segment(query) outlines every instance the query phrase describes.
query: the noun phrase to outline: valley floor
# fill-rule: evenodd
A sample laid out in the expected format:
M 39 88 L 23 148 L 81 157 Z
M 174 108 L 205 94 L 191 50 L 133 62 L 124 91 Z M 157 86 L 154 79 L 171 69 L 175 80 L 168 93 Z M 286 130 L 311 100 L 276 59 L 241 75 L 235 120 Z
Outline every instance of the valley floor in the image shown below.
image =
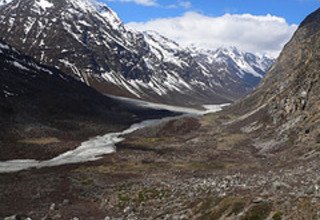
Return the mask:
M 24 171 L 0 175 L 0 218 L 19 214 L 22 220 L 28 217 L 35 219 L 223 219 L 320 219 L 320 192 L 319 162 L 318 158 L 287 162 L 273 155 L 263 155 L 253 146 L 251 136 L 239 129 L 227 129 L 217 114 L 210 114 L 203 117 L 185 117 L 181 119 L 173 120 L 137 131 L 127 136 L 125 141 L 117 145 L 117 153 L 104 156 L 101 160 L 80 164 Z
M 81 143 L 79 141 L 74 143 L 78 143 L 78 147 L 69 148 L 67 147 L 61 147 L 69 142 L 62 142 L 56 137 L 31 138 L 22 140 L 15 144 L 22 144 L 21 148 L 26 149 L 28 144 L 33 146 L 38 145 L 45 149 L 50 148 L 55 150 L 60 153 L 50 157 L 51 154 L 45 153 L 44 157 L 40 154 L 43 152 L 35 149 L 32 150 L 39 153 L 44 159 L 27 158 L 29 154 L 27 153 L 22 159 L 4 160 L 0 161 L 0 173 L 8 173 L 35 168 L 50 167 L 94 161 L 99 159 L 104 155 L 116 152 L 116 144 L 124 140 L 123 136 L 130 134 L 136 131 L 150 127 L 173 120 L 177 120 L 186 116 L 198 116 L 219 111 L 229 104 L 213 105 L 203 105 L 204 110 L 199 110 L 191 108 L 181 107 L 155 103 L 133 99 L 116 97 L 117 96 L 110 96 L 114 99 L 117 99 L 133 106 L 140 107 L 156 111 L 168 111 L 172 113 L 168 114 L 164 114 L 160 117 L 155 119 L 149 119 L 133 124 L 129 128 L 116 132 L 110 132 L 106 134 L 93 137 L 88 140 Z M 55 146 L 45 146 L 49 144 L 55 144 Z M 65 149 L 65 151 L 59 151 L 59 149 Z

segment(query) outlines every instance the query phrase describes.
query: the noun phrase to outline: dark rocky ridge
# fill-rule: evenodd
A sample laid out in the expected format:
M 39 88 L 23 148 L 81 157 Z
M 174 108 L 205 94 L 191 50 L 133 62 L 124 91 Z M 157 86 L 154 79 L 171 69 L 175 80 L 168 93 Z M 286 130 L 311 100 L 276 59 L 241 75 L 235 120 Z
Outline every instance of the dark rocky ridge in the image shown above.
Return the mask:
M 16 50 L 4 43 L 0 41 L 0 145 L 1 159 L 10 155 L 15 146 L 19 145 L 16 141 L 33 138 L 38 138 L 53 137 L 66 140 L 80 141 L 92 136 L 126 128 L 133 123 L 149 118 L 159 117 L 169 114 L 165 111 L 157 111 L 140 108 L 125 104 L 107 97 L 101 94 L 95 90 L 56 69 L 39 64 L 29 57 L 22 54 Z

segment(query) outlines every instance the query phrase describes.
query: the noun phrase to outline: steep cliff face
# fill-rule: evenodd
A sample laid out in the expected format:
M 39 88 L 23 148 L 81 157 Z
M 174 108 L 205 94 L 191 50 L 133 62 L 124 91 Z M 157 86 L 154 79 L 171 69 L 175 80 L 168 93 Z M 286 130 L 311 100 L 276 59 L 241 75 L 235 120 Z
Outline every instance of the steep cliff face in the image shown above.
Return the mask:
M 260 87 L 251 95 L 228 110 L 229 113 L 237 115 L 238 119 L 233 123 L 254 123 L 260 127 L 261 138 L 269 139 L 273 139 L 274 143 L 268 147 L 276 149 L 280 146 L 289 146 L 300 145 L 305 152 L 306 143 L 310 144 L 311 150 L 318 146 L 320 134 L 320 100 L 319 96 L 320 92 L 320 49 L 320 10 L 317 10 L 309 16 L 303 21 L 292 39 L 285 47 L 276 63 L 267 75 Z
M 197 105 L 207 103 L 213 103 L 230 102 L 244 96 L 253 89 L 264 73 L 272 63 L 267 60 L 268 66 L 255 68 L 245 69 L 241 66 L 236 67 L 227 53 L 214 63 L 223 63 L 220 67 L 227 68 L 227 74 L 222 74 L 215 69 L 216 65 L 207 63 L 207 59 L 198 59 L 201 55 L 196 55 L 189 50 L 180 46 L 176 43 L 156 33 L 150 32 L 142 33 L 126 28 L 116 14 L 104 4 L 89 0 L 16 0 L 8 1 L 3 1 L 0 10 L 0 24 L 1 38 L 15 47 L 45 64 L 56 67 L 104 93 L 126 96 L 174 104 L 187 105 Z M 250 57 L 251 61 L 259 58 Z M 258 72 L 259 76 L 253 76 Z M 215 56 L 211 54 L 210 59 Z

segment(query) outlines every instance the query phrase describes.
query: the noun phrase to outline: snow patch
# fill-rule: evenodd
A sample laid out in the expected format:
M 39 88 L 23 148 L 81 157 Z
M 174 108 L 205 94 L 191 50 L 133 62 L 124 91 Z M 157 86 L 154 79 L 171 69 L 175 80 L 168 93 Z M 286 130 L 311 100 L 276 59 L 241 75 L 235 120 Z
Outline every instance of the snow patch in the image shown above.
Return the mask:
M 53 7 L 54 5 L 54 4 L 46 0 L 38 0 L 37 3 L 38 6 L 44 11 L 48 9 L 49 8 Z
M 29 71 L 29 69 L 16 61 L 13 61 L 12 64 L 16 67 L 22 70 Z
M 7 4 L 11 3 L 13 0 L 0 0 L 0 7 Z

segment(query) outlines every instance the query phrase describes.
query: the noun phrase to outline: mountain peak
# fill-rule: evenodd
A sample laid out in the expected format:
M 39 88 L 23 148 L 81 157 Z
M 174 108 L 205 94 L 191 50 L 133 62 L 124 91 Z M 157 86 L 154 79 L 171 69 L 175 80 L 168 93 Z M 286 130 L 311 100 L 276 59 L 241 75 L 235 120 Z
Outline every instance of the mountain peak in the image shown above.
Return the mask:
M 260 55 L 242 51 L 233 45 L 229 47 L 222 47 L 215 50 L 211 50 L 199 49 L 195 47 L 188 48 L 192 51 L 192 53 L 202 65 L 206 65 L 206 63 L 210 63 L 214 68 L 221 72 L 227 71 L 236 75 L 242 79 L 248 79 L 250 85 L 255 86 L 259 83 L 260 79 L 262 78 L 272 65 L 275 60 L 266 56 L 260 56 Z
M 99 1 L 95 0 L 63 0 L 65 1 L 72 4 L 74 6 L 82 10 L 83 11 L 87 11 L 98 10 L 104 7 L 108 8 L 105 4 Z
M 319 29 L 320 25 L 320 8 L 319 8 L 308 16 L 307 17 L 300 25 L 300 28 L 306 26 L 311 23 L 314 25 L 314 29 Z

